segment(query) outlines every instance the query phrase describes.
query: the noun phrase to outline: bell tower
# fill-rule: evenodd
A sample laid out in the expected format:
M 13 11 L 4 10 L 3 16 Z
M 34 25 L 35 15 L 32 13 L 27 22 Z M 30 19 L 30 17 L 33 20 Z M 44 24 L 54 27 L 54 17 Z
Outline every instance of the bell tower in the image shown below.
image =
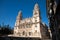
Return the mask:
M 20 22 L 22 19 L 22 11 L 19 11 L 18 13 L 18 17 L 17 15 L 15 26 L 19 26 Z
M 36 3 L 34 7 L 33 14 L 33 21 L 34 25 L 33 23 L 34 27 L 34 35 L 37 36 L 41 38 L 40 26 L 40 12 L 38 4 Z
M 38 4 L 36 3 L 34 7 L 33 14 L 34 20 L 37 20 L 35 21 L 40 22 L 40 12 Z
M 40 15 L 39 7 L 37 3 L 36 3 L 34 7 L 33 14 L 34 18 L 35 17 Z

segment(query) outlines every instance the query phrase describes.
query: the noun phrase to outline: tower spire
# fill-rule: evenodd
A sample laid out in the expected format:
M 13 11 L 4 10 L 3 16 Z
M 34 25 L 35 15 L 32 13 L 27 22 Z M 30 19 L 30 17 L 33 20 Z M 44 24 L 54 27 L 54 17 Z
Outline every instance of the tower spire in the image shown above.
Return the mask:
M 22 12 L 21 9 L 18 13 L 17 19 L 22 20 Z
M 21 10 L 18 12 L 18 16 L 22 16 L 22 11 Z
M 18 14 L 16 21 L 15 26 L 19 26 L 20 22 L 22 19 L 22 11 L 19 11 Z
M 38 3 L 36 3 L 34 7 L 33 14 L 33 16 L 39 16 L 40 14 Z
M 37 2 L 34 7 L 34 10 L 39 10 L 39 7 Z

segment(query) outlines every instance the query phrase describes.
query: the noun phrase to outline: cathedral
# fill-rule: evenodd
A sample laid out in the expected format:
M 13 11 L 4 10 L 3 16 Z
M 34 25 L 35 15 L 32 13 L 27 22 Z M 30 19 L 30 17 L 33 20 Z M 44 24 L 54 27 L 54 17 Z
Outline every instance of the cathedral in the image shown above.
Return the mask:
M 39 5 L 36 3 L 33 10 L 33 16 L 32 17 L 23 19 L 22 16 L 22 11 L 19 11 L 16 19 L 14 30 L 14 35 L 18 37 L 32 37 L 45 38 L 49 38 L 49 35 L 47 25 L 44 23 L 42 23 L 40 15 L 41 13 L 40 12 Z

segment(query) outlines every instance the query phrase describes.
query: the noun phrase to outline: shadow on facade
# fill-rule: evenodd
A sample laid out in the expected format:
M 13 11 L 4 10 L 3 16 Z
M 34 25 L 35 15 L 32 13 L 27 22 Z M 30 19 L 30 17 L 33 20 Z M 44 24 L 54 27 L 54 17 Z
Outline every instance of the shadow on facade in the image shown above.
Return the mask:
M 31 38 L 27 37 L 29 38 L 21 37 L 1 37 L 0 40 L 42 40 L 39 38 Z

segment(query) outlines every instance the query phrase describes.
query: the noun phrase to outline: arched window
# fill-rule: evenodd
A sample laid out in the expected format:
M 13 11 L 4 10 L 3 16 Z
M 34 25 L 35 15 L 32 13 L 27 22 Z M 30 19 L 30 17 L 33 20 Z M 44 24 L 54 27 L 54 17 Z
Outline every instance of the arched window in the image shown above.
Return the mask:
M 34 13 L 35 16 L 37 13 Z
M 29 32 L 29 35 L 31 35 L 31 32 Z
M 37 27 L 37 24 L 35 24 L 35 27 Z
M 25 31 L 23 31 L 23 35 L 25 35 Z

